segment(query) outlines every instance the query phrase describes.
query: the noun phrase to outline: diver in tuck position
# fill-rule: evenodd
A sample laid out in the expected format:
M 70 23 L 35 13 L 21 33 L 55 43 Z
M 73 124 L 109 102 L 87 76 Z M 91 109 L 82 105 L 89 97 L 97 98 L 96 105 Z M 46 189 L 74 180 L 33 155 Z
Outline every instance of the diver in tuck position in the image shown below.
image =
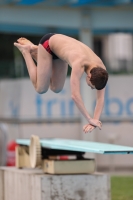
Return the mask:
M 41 94 L 46 93 L 49 88 L 56 93 L 60 92 L 63 88 L 67 73 L 68 65 L 72 68 L 71 77 L 70 79 L 71 95 L 72 98 L 79 110 L 86 119 L 88 123 L 84 125 L 83 129 L 84 133 L 91 132 L 94 128 L 99 127 L 101 130 L 102 124 L 99 120 L 104 104 L 104 100 L 105 86 L 107 82 L 108 78 L 108 74 L 104 65 L 101 59 L 87 46 L 81 42 L 73 38 L 60 34 L 50 33 L 45 35 L 44 35 L 40 41 L 38 46 L 34 44 L 25 38 L 20 38 L 13 44 L 18 48 L 22 54 L 26 63 L 30 78 L 33 84 L 36 91 Z M 86 75 L 87 73 L 86 79 L 86 83 L 93 89 L 97 89 L 97 98 L 96 105 L 93 118 L 89 115 L 84 105 L 80 92 L 80 80 L 85 71 Z M 37 67 L 34 62 L 33 59 L 37 62 Z

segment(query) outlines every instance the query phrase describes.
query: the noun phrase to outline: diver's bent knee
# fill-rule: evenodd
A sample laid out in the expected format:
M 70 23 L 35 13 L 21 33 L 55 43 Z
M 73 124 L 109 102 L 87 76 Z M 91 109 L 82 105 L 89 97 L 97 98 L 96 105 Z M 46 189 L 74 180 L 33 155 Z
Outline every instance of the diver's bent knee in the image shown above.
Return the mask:
M 57 89 L 59 90 L 55 89 L 57 90 L 50 89 L 55 93 L 58 93 L 62 91 L 62 89 Z
M 61 89 L 57 88 L 50 87 L 50 88 L 54 93 L 58 93 L 62 91 L 62 87 Z
M 40 89 L 36 89 L 36 92 L 40 94 L 43 94 L 47 92 L 49 90 L 47 89 L 43 90 L 45 89 L 42 90 Z

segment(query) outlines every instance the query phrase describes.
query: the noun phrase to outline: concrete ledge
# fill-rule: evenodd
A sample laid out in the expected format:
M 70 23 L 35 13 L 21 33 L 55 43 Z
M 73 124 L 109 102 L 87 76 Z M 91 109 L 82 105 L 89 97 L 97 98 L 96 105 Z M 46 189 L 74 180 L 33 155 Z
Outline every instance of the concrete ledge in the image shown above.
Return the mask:
M 71 200 L 95 200 L 93 199 L 102 200 L 110 200 L 110 179 L 109 175 L 97 173 L 90 175 L 86 174 L 82 175 L 53 175 L 43 174 L 42 170 L 34 169 L 35 170 L 27 169 L 20 169 L 5 167 L 0 167 L 0 194 L 0 200 L 10 200 L 8 199 L 17 200 Z M 4 193 L 1 193 L 2 189 Z

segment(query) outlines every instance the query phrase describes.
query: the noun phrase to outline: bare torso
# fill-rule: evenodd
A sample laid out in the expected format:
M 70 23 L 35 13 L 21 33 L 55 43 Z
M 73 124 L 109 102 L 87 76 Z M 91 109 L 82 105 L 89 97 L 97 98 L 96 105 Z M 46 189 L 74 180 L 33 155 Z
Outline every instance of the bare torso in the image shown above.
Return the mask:
M 74 62 L 80 62 L 83 67 L 83 65 L 89 67 L 89 65 L 94 64 L 92 65 L 97 65 L 97 66 L 105 68 L 104 64 L 103 63 L 99 57 L 86 45 L 79 41 L 73 38 L 60 34 L 56 34 L 50 38 L 49 44 L 51 49 L 61 60 L 65 61 L 72 67 Z

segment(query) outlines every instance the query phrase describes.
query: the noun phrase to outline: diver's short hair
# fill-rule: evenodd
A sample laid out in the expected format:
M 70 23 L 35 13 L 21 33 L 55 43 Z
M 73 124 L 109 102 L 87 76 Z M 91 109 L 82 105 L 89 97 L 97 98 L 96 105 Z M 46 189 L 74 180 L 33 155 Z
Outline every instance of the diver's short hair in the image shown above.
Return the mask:
M 94 67 L 94 68 L 90 70 L 91 76 L 90 80 L 92 84 L 93 85 L 94 85 L 97 90 L 100 90 L 104 88 L 105 87 L 108 80 L 108 72 L 104 69 L 100 67 Z

